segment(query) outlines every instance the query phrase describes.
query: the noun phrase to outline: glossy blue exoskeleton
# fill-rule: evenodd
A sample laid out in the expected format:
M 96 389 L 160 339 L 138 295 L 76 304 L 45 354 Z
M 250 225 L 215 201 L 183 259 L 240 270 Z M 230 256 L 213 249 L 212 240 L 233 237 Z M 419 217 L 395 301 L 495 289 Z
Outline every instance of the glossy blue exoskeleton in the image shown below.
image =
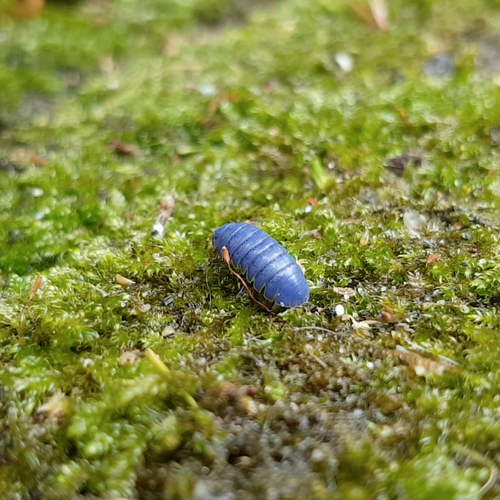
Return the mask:
M 248 223 L 228 223 L 214 231 L 212 242 L 222 258 L 222 248 L 226 246 L 231 261 L 234 266 L 239 268 L 254 288 L 268 300 L 280 306 L 289 308 L 299 306 L 307 302 L 309 295 L 309 287 L 301 268 L 284 247 L 262 230 Z

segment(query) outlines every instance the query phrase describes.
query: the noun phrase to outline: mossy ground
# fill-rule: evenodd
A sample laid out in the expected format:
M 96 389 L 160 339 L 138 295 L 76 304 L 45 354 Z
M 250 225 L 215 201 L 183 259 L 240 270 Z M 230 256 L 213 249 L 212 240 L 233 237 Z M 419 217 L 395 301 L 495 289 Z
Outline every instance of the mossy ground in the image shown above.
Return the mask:
M 35 19 L 14 22 L 3 15 L 0 26 L 0 493 L 1 499 L 86 499 L 453 499 L 498 498 L 500 482 L 483 487 L 500 462 L 500 263 L 498 218 L 500 206 L 500 3 L 484 0 L 390 1 L 390 28 L 384 31 L 368 26 L 354 10 L 336 0 L 287 0 L 263 3 L 252 12 L 243 1 L 89 1 L 70 6 L 50 5 Z M 224 222 L 254 220 L 303 262 L 311 288 L 310 304 L 272 316 L 238 293 L 239 285 L 210 247 L 211 232 Z M 177 194 L 176 210 L 163 238 L 150 237 L 159 200 L 174 188 Z M 119 140 L 138 148 L 139 154 L 119 155 L 108 143 Z M 126 290 L 114 281 L 116 273 L 135 281 Z M 29 300 L 36 276 L 44 277 L 42 288 Z M 339 303 L 352 318 L 334 316 Z M 412 161 L 393 159 L 409 151 Z M 402 177 L 385 167 L 399 165 Z

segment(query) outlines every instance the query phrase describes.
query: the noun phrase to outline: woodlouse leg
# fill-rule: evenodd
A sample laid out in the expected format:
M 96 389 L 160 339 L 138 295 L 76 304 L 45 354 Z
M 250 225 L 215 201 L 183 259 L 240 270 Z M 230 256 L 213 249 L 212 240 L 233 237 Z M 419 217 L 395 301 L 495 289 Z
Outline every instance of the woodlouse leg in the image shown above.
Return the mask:
M 269 308 L 264 304 L 257 300 L 250 289 L 248 285 L 245 281 L 237 272 L 232 269 L 230 259 L 229 252 L 227 247 L 223 246 L 221 250 L 222 257 L 224 261 L 227 265 L 231 273 L 237 277 L 241 282 L 246 289 L 253 301 L 258 304 L 268 312 L 272 312 L 270 308 Z

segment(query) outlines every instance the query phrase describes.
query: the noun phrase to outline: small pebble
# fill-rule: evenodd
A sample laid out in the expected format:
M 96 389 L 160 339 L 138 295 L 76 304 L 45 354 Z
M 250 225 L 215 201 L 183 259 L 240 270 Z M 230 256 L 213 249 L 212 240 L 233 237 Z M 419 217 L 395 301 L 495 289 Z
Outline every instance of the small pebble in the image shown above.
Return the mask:
M 217 93 L 217 88 L 214 84 L 209 82 L 205 82 L 205 83 L 200 84 L 198 88 L 199 93 L 203 95 L 204 96 L 215 96 Z
M 122 275 L 118 274 L 116 274 L 115 277 L 115 282 L 125 289 L 134 284 L 134 281 L 124 277 Z
M 437 56 L 425 64 L 423 68 L 423 72 L 426 76 L 440 79 L 447 78 L 451 77 L 454 73 L 454 64 L 452 58 L 446 54 L 442 54 Z
M 85 358 L 81 360 L 81 362 L 83 367 L 86 368 L 93 365 L 94 363 L 95 362 L 91 359 L 89 358 Z
M 165 229 L 163 225 L 159 223 L 155 223 L 153 226 L 152 231 L 152 235 L 155 236 L 159 237 L 163 237 L 165 230 Z
M 354 62 L 352 56 L 346 53 L 337 53 L 335 56 L 335 61 L 341 70 L 347 73 L 351 72 L 354 66 Z
M 130 366 L 137 362 L 139 358 L 138 351 L 131 350 L 127 350 L 122 353 L 118 359 L 118 365 L 122 367 Z
M 323 451 L 317 448 L 315 449 L 314 449 L 311 455 L 311 461 L 316 463 L 321 462 L 322 462 L 326 459 L 325 455 Z
M 175 335 L 175 333 L 176 333 L 174 329 L 171 325 L 166 325 L 168 326 L 165 326 L 161 333 L 161 336 L 164 338 L 170 337 Z
M 409 231 L 418 232 L 422 230 L 427 223 L 427 218 L 423 215 L 416 211 L 411 209 L 404 211 L 403 220 L 405 226 Z
M 343 305 L 339 304 L 335 306 L 335 312 L 337 316 L 343 316 L 345 313 L 345 309 Z

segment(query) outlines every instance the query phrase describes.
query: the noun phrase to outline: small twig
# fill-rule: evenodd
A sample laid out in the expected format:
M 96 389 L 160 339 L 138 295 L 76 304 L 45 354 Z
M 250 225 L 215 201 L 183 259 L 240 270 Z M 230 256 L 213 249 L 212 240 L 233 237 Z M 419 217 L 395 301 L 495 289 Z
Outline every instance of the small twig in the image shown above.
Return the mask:
M 346 314 L 342 314 L 342 318 L 350 319 L 352 321 L 352 325 L 355 330 L 358 331 L 362 330 L 366 333 L 367 333 L 372 329 L 371 325 L 378 324 L 382 323 L 380 322 L 382 321 L 376 320 L 368 319 L 360 321 L 355 320 L 355 319 L 352 315 Z
M 495 229 L 499 229 L 499 225 L 498 223 L 477 215 L 469 215 L 469 219 L 471 223 L 475 223 L 489 228 Z
M 489 471 L 489 477 L 486 483 L 483 485 L 478 494 L 478 498 L 482 498 L 492 487 L 498 478 L 498 468 L 494 462 L 484 455 L 474 450 L 468 448 L 460 444 L 457 443 L 452 446 L 452 448 L 455 452 L 476 462 L 481 465 L 485 466 Z
M 205 281 L 207 288 L 208 292 L 209 304 L 209 309 L 213 308 L 212 307 L 212 296 L 210 287 L 208 279 L 208 269 L 207 267 L 205 274 Z
M 176 193 L 174 189 L 170 193 L 165 195 L 161 200 L 157 208 L 158 215 L 152 229 L 152 235 L 154 236 L 163 237 L 165 231 L 165 227 L 169 220 L 170 220 L 175 209 L 176 199 Z
M 237 272 L 233 270 L 231 266 L 229 252 L 226 246 L 222 246 L 222 257 L 224 261 L 227 265 L 231 273 L 238 278 L 246 289 L 250 296 L 252 300 L 253 300 L 263 308 L 267 311 L 272 313 L 271 309 L 256 299 L 249 287 L 245 281 Z
M 415 349 L 432 355 L 433 353 L 424 347 L 418 344 L 407 339 L 406 341 L 411 347 Z M 442 361 L 451 365 L 453 365 L 458 367 L 461 365 L 457 362 L 447 357 L 442 355 L 436 354 L 437 357 Z
M 43 278 L 40 274 L 35 280 L 33 285 L 29 296 L 27 300 L 22 307 L 19 312 L 18 323 L 18 340 L 21 345 L 23 343 L 22 324 L 22 320 L 25 309 L 28 305 L 33 299 L 35 295 L 41 287 L 43 282 Z
M 315 330 L 322 331 L 328 333 L 335 334 L 335 332 L 331 330 L 322 327 L 314 326 L 306 326 L 304 327 L 298 327 L 293 330 L 297 331 L 310 330 Z
M 315 355 L 310 355 L 311 359 L 312 359 L 317 363 L 324 369 L 328 369 L 329 368 L 327 364 L 318 357 Z
M 27 302 L 27 303 L 31 302 L 38 290 L 40 289 L 43 282 L 43 278 L 40 274 L 36 279 L 34 283 L 28 299 Z
M 182 72 L 187 71 L 203 71 L 205 68 L 205 66 L 201 64 L 191 63 L 193 64 L 178 64 L 169 66 L 169 70 L 174 71 L 178 71 Z

